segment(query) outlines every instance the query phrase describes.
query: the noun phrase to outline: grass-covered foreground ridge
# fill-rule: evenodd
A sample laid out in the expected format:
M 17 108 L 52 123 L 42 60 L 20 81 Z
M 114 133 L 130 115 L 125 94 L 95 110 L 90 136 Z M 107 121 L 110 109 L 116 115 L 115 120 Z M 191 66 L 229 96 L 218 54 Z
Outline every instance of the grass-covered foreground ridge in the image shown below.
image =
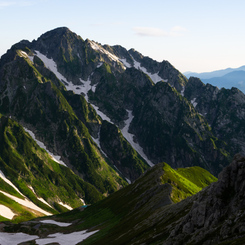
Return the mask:
M 53 160 L 49 154 L 43 149 L 39 147 L 29 134 L 24 129 L 24 128 L 11 118 L 0 116 L 0 140 L 1 144 L 0 153 L 0 169 L 6 177 L 9 180 L 17 187 L 21 194 L 16 189 L 1 178 L 0 179 L 0 191 L 7 193 L 24 200 L 24 196 L 42 209 L 52 214 L 63 212 L 69 210 L 60 204 L 62 203 L 74 208 L 83 205 L 82 198 L 87 203 L 94 203 L 102 199 L 102 194 L 97 191 L 94 186 L 84 181 L 76 175 L 67 167 L 60 164 Z M 35 212 L 19 204 L 1 192 L 1 204 L 11 209 L 17 215 L 12 219 L 15 222 L 31 219 L 44 214 Z
M 133 183 L 97 203 L 85 208 L 78 208 L 66 213 L 60 214 L 47 218 L 35 219 L 29 222 L 22 223 L 15 225 L 11 225 L 5 222 L 5 226 L 2 229 L 6 232 L 23 232 L 45 238 L 55 233 L 72 235 L 79 231 L 83 231 L 87 230 L 92 235 L 85 240 L 77 244 L 90 245 L 102 244 L 135 245 L 139 244 L 170 245 L 193 244 L 197 245 L 206 244 L 214 245 L 235 244 L 244 244 L 245 231 L 244 230 L 244 187 L 245 159 L 242 155 L 237 154 L 231 164 L 220 173 L 218 181 L 209 173 L 198 167 L 193 167 L 185 169 L 172 169 L 165 163 L 159 164 L 146 171 L 143 175 Z M 182 194 L 191 195 L 175 204 L 172 200 L 172 193 L 175 192 L 174 185 Z M 64 227 L 50 224 L 52 220 L 68 223 L 70 226 Z M 198 190 L 198 188 L 203 189 L 194 195 L 190 194 Z M 34 240 L 30 241 L 26 244 L 34 244 Z M 45 225 L 41 220 L 48 219 Z
M 84 244 L 131 244 L 131 242 L 146 238 L 158 224 L 160 217 L 155 218 L 165 212 L 171 212 L 170 216 L 165 215 L 161 218 L 164 222 L 168 220 L 172 221 L 176 218 L 175 215 L 179 216 L 183 216 L 185 212 L 180 211 L 181 200 L 196 193 L 209 184 L 217 179 L 209 173 L 201 168 L 197 167 L 193 167 L 186 169 L 179 169 L 175 170 L 165 163 L 161 163 L 150 169 L 132 184 L 112 194 L 108 197 L 89 207 L 84 210 L 78 209 L 56 216 L 55 219 L 65 222 L 71 222 L 76 221 L 73 225 L 66 228 L 66 232 L 89 229 L 100 231 L 81 243 Z M 186 208 L 190 208 L 189 204 L 185 204 Z M 53 232 L 59 231 L 55 229 Z

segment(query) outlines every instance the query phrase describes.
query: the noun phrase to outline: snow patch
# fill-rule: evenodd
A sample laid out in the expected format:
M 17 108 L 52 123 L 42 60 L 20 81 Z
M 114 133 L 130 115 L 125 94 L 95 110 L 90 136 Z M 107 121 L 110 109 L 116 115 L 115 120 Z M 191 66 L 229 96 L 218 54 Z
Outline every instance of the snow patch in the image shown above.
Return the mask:
M 44 63 L 47 68 L 53 72 L 60 81 L 64 81 L 63 82 L 67 90 L 71 90 L 72 91 L 76 94 L 81 94 L 82 92 L 85 96 L 86 101 L 88 102 L 88 93 L 91 88 L 94 93 L 97 85 L 91 85 L 91 81 L 89 79 L 86 81 L 85 81 L 81 79 L 80 80 L 82 84 L 80 85 L 75 85 L 71 82 L 68 81 L 63 75 L 58 72 L 56 63 L 51 59 L 47 58 L 46 56 L 42 54 L 38 51 L 35 51 L 37 55 Z M 98 107 L 92 104 L 91 104 L 94 108 L 99 116 L 101 116 L 102 119 L 111 122 L 110 118 L 106 116 L 103 112 L 100 111 Z M 91 45 L 93 45 L 94 49 L 100 49 L 100 48 L 96 43 L 92 42 L 91 41 Z M 102 47 L 101 48 L 104 50 Z
M 86 205 L 85 201 L 81 198 L 79 199 L 82 201 L 83 205 Z
M 58 202 L 59 204 L 63 206 L 69 210 L 70 210 L 74 209 L 70 206 L 61 202 Z
M 103 62 L 99 62 L 101 63 L 98 63 L 97 68 L 100 68 L 103 64 Z
M 38 145 L 46 151 L 47 151 L 51 158 L 56 162 L 67 167 L 67 166 L 64 162 L 60 160 L 61 158 L 61 157 L 50 152 L 44 144 L 44 143 L 36 139 L 35 135 L 32 131 L 27 129 L 27 128 L 24 127 L 25 131 L 29 133 L 30 135 L 35 141 Z
M 109 58 L 110 59 L 113 61 L 117 62 L 123 65 L 123 68 L 126 69 L 127 65 L 125 68 L 125 64 L 116 56 L 105 49 L 101 46 L 97 44 L 93 41 L 90 41 L 91 48 L 94 48 L 92 49 L 97 50 L 101 52 L 102 53 L 106 54 Z
M 53 208 L 49 203 L 42 198 L 38 197 L 36 198 L 39 200 L 50 207 Z
M 71 225 L 73 223 L 56 222 L 58 221 L 52 220 L 43 220 L 39 222 L 47 224 L 52 224 L 62 227 L 66 227 Z
M 22 51 L 20 51 L 22 57 L 28 58 L 28 56 L 26 52 Z
M 130 63 L 127 62 L 126 58 L 122 58 L 124 59 L 119 59 L 123 64 L 125 67 L 130 68 L 132 67 Z
M 58 71 L 57 66 L 53 59 L 50 59 L 48 58 L 44 55 L 38 51 L 35 50 L 36 55 L 40 58 L 48 69 L 54 73 L 59 80 L 62 80 L 68 83 L 67 79 L 60 73 Z
M 0 215 L 6 218 L 11 220 L 16 214 L 12 212 L 13 211 L 9 208 L 5 206 L 0 204 Z
M 181 92 L 181 95 L 184 96 L 185 88 L 183 85 Z
M 149 76 L 151 79 L 155 84 L 160 81 L 168 82 L 167 81 L 169 80 L 165 79 L 165 80 L 158 75 L 159 71 L 158 73 L 153 73 L 155 74 L 150 73 L 145 69 L 147 68 L 142 67 L 140 63 L 141 62 L 138 62 L 134 59 L 133 58 L 134 62 L 134 67 L 139 70 L 140 70 Z
M 22 205 L 37 211 L 42 213 L 46 215 L 52 215 L 52 214 L 40 208 L 32 202 L 30 201 L 26 198 L 24 200 L 14 196 L 10 194 L 0 190 L 1 193 L 17 202 L 18 203 Z
M 37 196 L 37 193 L 36 195 L 35 191 L 32 186 L 28 186 L 36 196 L 38 200 L 39 200 L 50 207 L 53 208 L 51 205 L 42 198 Z
M 196 98 L 195 98 L 191 100 L 191 102 L 194 108 L 196 107 L 198 103 L 196 102 Z
M 37 239 L 35 240 L 37 245 L 43 245 L 53 243 L 57 243 L 61 245 L 65 245 L 69 244 L 70 245 L 74 245 L 86 239 L 90 236 L 98 232 L 98 230 L 90 232 L 87 232 L 86 230 L 84 231 L 79 231 L 71 233 L 66 234 L 60 233 L 50 234 L 47 238 Z
M 1 170 L 0 171 L 0 176 L 4 181 L 15 189 L 19 194 L 23 195 L 19 190 L 11 181 L 7 179 Z
M 127 109 L 128 115 L 128 119 L 124 121 L 125 125 L 125 126 L 121 131 L 123 135 L 131 145 L 145 160 L 151 167 L 155 165 L 148 159 L 148 158 L 143 151 L 143 149 L 139 144 L 134 141 L 134 135 L 130 133 L 129 132 L 129 127 L 133 119 L 132 111 L 128 110 Z
M 33 241 L 35 241 L 35 243 L 39 245 L 43 245 L 53 243 L 57 243 L 61 245 L 68 245 L 66 244 L 72 245 L 79 244 L 77 243 L 81 242 L 97 232 L 98 232 L 98 230 L 90 232 L 87 232 L 87 230 L 83 231 L 79 231 L 67 234 L 59 233 L 50 234 L 47 238 L 39 238 L 39 237 L 35 235 L 31 235 L 23 233 L 12 233 L 0 232 L 0 244 L 3 245 L 17 245 L 21 243 Z
M 38 236 L 26 234 L 24 233 L 10 233 L 0 232 L 0 244 L 3 245 L 17 245 L 24 242 L 31 241 L 35 239 L 40 238 Z
M 125 177 L 126 181 L 130 184 L 131 184 L 131 181 Z
M 92 104 L 91 104 L 96 111 L 96 113 L 103 119 L 101 120 L 105 120 L 111 123 L 113 123 L 109 117 L 105 115 L 102 111 L 99 110 L 99 107 Z

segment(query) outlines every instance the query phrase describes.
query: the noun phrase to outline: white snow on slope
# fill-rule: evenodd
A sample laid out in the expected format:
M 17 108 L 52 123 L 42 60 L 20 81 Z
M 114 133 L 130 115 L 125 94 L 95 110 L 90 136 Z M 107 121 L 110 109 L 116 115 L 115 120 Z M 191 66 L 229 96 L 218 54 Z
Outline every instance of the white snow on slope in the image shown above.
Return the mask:
M 70 206 L 61 202 L 58 203 L 63 206 L 69 210 L 70 210 L 74 209 Z
M 146 68 L 142 67 L 140 63 L 141 62 L 138 62 L 134 59 L 133 58 L 134 62 L 134 67 L 139 70 L 140 70 L 149 76 L 151 79 L 155 84 L 160 81 L 168 82 L 166 81 L 168 80 L 165 80 L 158 75 L 158 73 L 156 73 L 152 74 L 147 71 Z
M 95 43 L 94 41 L 90 41 L 90 44 L 93 49 L 96 50 L 100 51 L 100 52 L 105 54 L 112 60 L 116 62 L 118 62 L 122 64 L 125 70 L 126 68 L 123 62 L 116 56 L 105 49 L 101 46 Z
M 192 101 L 191 99 L 191 102 L 194 108 L 196 107 L 198 103 L 194 101 L 196 101 L 196 99 L 195 97 Z
M 60 73 L 58 72 L 56 63 L 51 59 L 48 58 L 44 55 L 38 51 L 35 50 L 35 52 L 37 56 L 38 57 L 43 61 L 46 67 L 54 73 L 59 80 L 63 80 L 63 81 L 67 82 L 66 78 Z
M 39 200 L 50 207 L 53 208 L 51 205 L 42 198 L 38 197 L 36 193 L 35 192 L 35 191 L 32 186 L 28 186 L 36 196 L 38 200 Z
M 35 135 L 32 131 L 27 129 L 27 128 L 24 127 L 25 131 L 29 133 L 31 137 L 35 140 L 38 145 L 46 151 L 47 151 L 49 155 L 50 155 L 52 159 L 58 163 L 67 167 L 67 166 L 64 162 L 60 160 L 61 157 L 50 152 L 44 144 L 44 143 L 36 139 Z
M 51 59 L 47 58 L 46 56 L 42 54 L 38 51 L 35 51 L 40 59 L 44 62 L 45 66 L 55 73 L 55 74 L 61 81 L 65 81 L 65 85 L 67 90 L 72 90 L 74 93 L 79 94 L 84 93 L 86 101 L 88 102 L 88 91 L 91 89 L 96 89 L 96 85 L 91 86 L 91 82 L 90 80 L 84 81 L 81 79 L 79 80 L 84 84 L 82 85 L 75 85 L 71 82 L 68 82 L 66 78 L 61 74 L 58 72 L 56 63 Z M 135 143 L 133 139 L 134 135 L 129 133 L 128 134 L 128 129 L 131 122 L 133 118 L 132 113 L 131 111 L 128 111 L 129 115 L 129 119 L 125 121 L 126 126 L 122 129 L 122 132 L 124 136 L 132 146 L 147 162 L 150 166 L 154 165 L 147 157 L 144 153 L 142 147 L 140 147 L 138 143 Z M 141 67 L 139 62 L 137 62 L 134 60 L 135 61 L 135 65 L 137 69 L 140 69 L 151 77 L 151 78 L 155 83 L 161 80 L 164 80 L 157 74 L 151 74 L 147 72 L 145 68 Z M 100 108 L 95 105 L 91 104 L 96 111 L 99 116 L 104 120 L 106 120 L 111 123 L 113 123 L 110 118 L 98 109 Z M 109 52 L 100 47 L 95 43 L 91 41 L 91 45 L 93 49 L 98 49 L 102 52 Z M 94 139 L 95 143 L 97 143 L 99 148 L 100 148 L 100 144 L 99 139 Z M 116 59 L 114 60 L 120 60 L 115 56 L 111 56 Z
M 58 79 L 65 82 L 65 84 L 64 84 L 67 90 L 71 90 L 72 91 L 76 94 L 79 94 L 84 93 L 86 101 L 88 102 L 88 95 L 87 95 L 90 89 L 92 89 L 92 91 L 95 91 L 96 87 L 96 85 L 91 85 L 91 81 L 89 80 L 85 81 L 81 79 L 79 80 L 84 84 L 79 85 L 75 85 L 71 82 L 68 81 L 63 75 L 58 72 L 56 63 L 51 59 L 47 58 L 46 56 L 42 54 L 38 51 L 35 51 L 38 57 L 44 62 L 45 66 L 49 69 L 55 74 Z M 110 118 L 106 116 L 103 112 L 100 111 L 98 107 L 92 104 L 91 104 L 94 108 L 96 110 L 97 114 L 101 116 L 102 119 L 111 122 Z
M 11 209 L 5 206 L 0 204 L 0 215 L 6 218 L 11 220 L 16 214 L 14 213 L 13 212 Z
M 60 233 L 51 234 L 46 238 L 39 238 L 39 237 L 35 235 L 31 235 L 23 233 L 10 233 L 0 232 L 0 244 L 3 245 L 17 245 L 21 243 L 30 241 L 34 241 L 39 245 L 44 245 L 52 243 L 57 243 L 61 245 L 65 245 L 69 244 L 70 245 L 74 245 L 86 239 L 90 236 L 99 231 L 95 231 L 89 232 L 85 231 L 80 231 L 66 234 Z
M 43 220 L 39 222 L 42 222 L 40 223 L 52 224 L 62 227 L 66 227 L 71 225 L 73 223 L 56 222 L 58 221 L 52 220 Z
M 20 51 L 22 57 L 28 58 L 28 56 L 26 52 L 22 51 Z
M 48 238 L 37 239 L 36 242 L 39 245 L 43 245 L 53 243 L 58 243 L 61 245 L 65 245 L 69 244 L 70 245 L 74 245 L 86 239 L 90 236 L 99 231 L 97 230 L 98 231 L 87 232 L 86 230 L 84 231 L 80 231 L 66 234 L 60 233 L 50 234 L 48 237 Z
M 3 245 L 17 245 L 24 242 L 31 241 L 35 239 L 40 238 L 38 236 L 26 234 L 24 233 L 10 233 L 0 232 L 0 244 Z
M 143 151 L 143 149 L 139 144 L 134 141 L 134 135 L 128 132 L 129 130 L 130 123 L 132 122 L 133 118 L 132 111 L 128 110 L 127 110 L 129 119 L 125 120 L 125 126 L 121 131 L 123 135 L 131 145 L 145 160 L 151 167 L 155 165 L 148 159 L 148 158 Z
M 97 145 L 101 152 L 108 158 L 107 154 L 102 150 L 100 143 L 100 133 L 98 133 L 98 138 L 96 139 L 91 136 L 91 137 L 93 140 Z
M 11 181 L 7 179 L 1 170 L 0 171 L 0 177 L 8 184 L 13 187 L 16 191 L 22 195 L 23 195 L 19 190 Z
M 127 58 L 122 58 L 124 59 L 119 59 L 124 65 L 125 67 L 130 68 L 132 67 L 131 64 L 128 63 L 126 59 Z
M 25 200 L 18 198 L 12 195 L 0 190 L 0 192 L 4 194 L 6 196 L 14 200 L 20 204 L 27 207 L 31 208 L 40 212 L 46 215 L 51 215 L 51 214 L 40 208 L 26 198 L 25 199 Z M 24 197 L 23 195 L 14 184 L 5 177 L 2 171 L 0 171 L 0 176 L 4 181 L 10 185 Z M 6 211 L 3 207 L 6 207 L 4 206 L 2 207 L 0 209 L 0 215 L 4 217 L 6 217 L 5 215 L 5 211 Z M 7 206 L 6 209 L 8 209 Z
M 185 89 L 184 85 L 181 91 L 181 95 L 184 96 Z
M 24 206 L 32 209 L 42 213 L 46 215 L 52 215 L 52 214 L 40 208 L 32 202 L 30 201 L 26 198 L 24 199 L 26 200 L 21 199 L 10 194 L 0 190 L 1 193 L 17 202 L 18 203 Z

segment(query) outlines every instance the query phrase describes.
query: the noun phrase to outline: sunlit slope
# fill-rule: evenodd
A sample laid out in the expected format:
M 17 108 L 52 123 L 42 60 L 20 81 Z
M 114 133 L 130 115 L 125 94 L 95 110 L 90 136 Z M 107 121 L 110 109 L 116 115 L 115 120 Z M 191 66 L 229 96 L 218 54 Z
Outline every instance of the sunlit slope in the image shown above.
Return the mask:
M 0 140 L 1 144 L 0 153 L 0 169 L 2 173 L 0 178 L 1 204 L 9 208 L 17 215 L 13 217 L 14 221 L 26 220 L 37 216 L 57 213 L 83 205 L 82 198 L 87 203 L 94 203 L 102 199 L 102 195 L 90 184 L 84 181 L 76 175 L 67 167 L 60 164 L 53 160 L 51 156 L 46 151 L 39 147 L 29 134 L 25 131 L 23 127 L 13 120 L 3 116 L 0 119 Z M 33 212 L 13 199 L 16 198 L 27 199 L 42 209 L 37 212 Z
M 217 179 L 208 172 L 199 167 L 193 167 L 186 169 L 179 169 L 175 170 L 165 163 L 160 163 L 149 170 L 141 177 L 132 184 L 115 193 L 98 203 L 87 208 L 82 212 L 78 209 L 56 217 L 63 221 L 72 221 L 76 219 L 80 220 L 79 225 L 76 225 L 76 229 L 88 229 L 92 227 L 100 230 L 96 235 L 86 240 L 83 244 L 125 244 L 137 234 L 130 229 L 136 226 L 140 226 L 140 230 L 143 234 L 145 229 L 152 229 L 151 224 L 155 220 L 149 220 L 150 215 L 156 215 L 164 209 L 173 206 L 174 202 L 178 202 L 196 193 L 209 184 Z M 178 215 L 184 215 L 184 212 L 180 214 Z M 122 239 L 118 238 L 122 235 Z

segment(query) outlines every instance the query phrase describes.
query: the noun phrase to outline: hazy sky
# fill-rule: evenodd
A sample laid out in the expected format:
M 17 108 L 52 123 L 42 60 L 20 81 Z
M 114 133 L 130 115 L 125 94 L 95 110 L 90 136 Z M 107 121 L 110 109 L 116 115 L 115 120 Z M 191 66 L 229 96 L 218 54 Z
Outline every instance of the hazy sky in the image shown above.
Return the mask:
M 114 0 L 20 0 L 0 0 L 0 56 L 6 52 L 13 44 L 23 39 L 31 41 L 38 38 L 42 34 L 57 27 L 65 26 L 85 39 L 90 39 L 105 44 L 113 45 L 118 44 L 128 49 L 133 48 L 141 53 L 158 61 L 167 60 L 182 72 L 188 71 L 199 72 L 211 71 L 230 67 L 234 68 L 245 65 L 245 13 L 245 0 L 143 0 L 126 0 L 122 1 Z

